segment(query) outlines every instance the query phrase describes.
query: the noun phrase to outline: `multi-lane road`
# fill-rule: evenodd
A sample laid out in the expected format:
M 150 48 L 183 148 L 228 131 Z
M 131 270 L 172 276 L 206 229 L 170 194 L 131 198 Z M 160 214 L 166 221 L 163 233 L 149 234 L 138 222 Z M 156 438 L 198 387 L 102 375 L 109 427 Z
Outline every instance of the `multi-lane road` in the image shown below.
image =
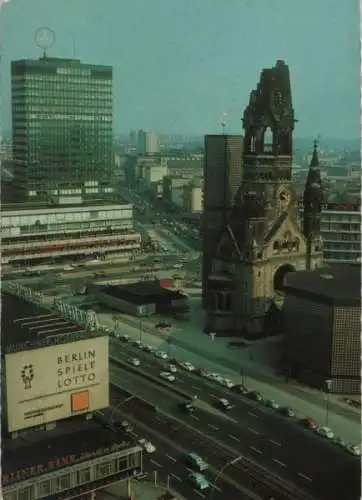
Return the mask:
M 236 453 L 246 454 L 268 469 L 288 481 L 292 482 L 318 499 L 334 500 L 359 498 L 360 481 L 359 476 L 359 459 L 348 454 L 331 443 L 320 438 L 291 419 L 290 420 L 264 407 L 192 373 L 179 370 L 172 387 L 179 388 L 191 395 L 196 395 L 212 408 L 217 404 L 219 398 L 225 397 L 235 406 L 228 414 L 234 421 L 226 421 L 218 416 L 208 412 L 202 412 L 193 419 L 192 425 L 234 449 Z M 157 378 L 165 363 L 156 359 L 151 355 L 128 344 L 122 344 L 112 340 L 111 349 L 113 355 L 124 361 L 131 356 L 136 356 L 141 362 L 140 369 Z M 149 400 L 156 397 L 156 392 L 149 388 L 143 388 L 143 393 L 138 395 L 145 397 Z M 163 392 L 154 403 L 159 405 L 170 399 Z M 131 385 L 139 390 L 143 383 L 139 380 L 136 385 L 134 380 Z M 171 412 L 181 413 L 174 404 Z M 163 408 L 169 412 L 171 408 Z

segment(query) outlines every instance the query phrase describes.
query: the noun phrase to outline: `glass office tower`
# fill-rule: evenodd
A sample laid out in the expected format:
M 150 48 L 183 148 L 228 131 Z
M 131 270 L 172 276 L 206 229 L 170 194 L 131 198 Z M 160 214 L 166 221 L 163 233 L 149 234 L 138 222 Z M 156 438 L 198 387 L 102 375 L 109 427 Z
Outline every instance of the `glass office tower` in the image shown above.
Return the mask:
M 30 200 L 47 201 L 52 198 L 72 198 L 72 203 L 77 198 L 95 198 L 112 193 L 111 179 L 113 156 L 112 152 L 113 128 L 112 67 L 84 64 L 78 60 L 44 57 L 38 60 L 25 60 L 13 61 L 11 65 L 12 95 L 13 157 L 18 167 L 14 173 L 16 182 L 22 185 L 24 197 Z

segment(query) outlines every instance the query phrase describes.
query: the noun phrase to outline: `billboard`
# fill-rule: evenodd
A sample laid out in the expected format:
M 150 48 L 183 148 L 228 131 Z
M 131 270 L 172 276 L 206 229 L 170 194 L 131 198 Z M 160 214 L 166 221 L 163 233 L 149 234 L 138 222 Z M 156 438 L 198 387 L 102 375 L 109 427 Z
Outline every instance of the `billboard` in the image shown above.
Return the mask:
M 10 432 L 36 426 L 107 407 L 109 402 L 108 336 L 104 336 L 43 348 L 6 354 L 5 363 L 8 428 Z

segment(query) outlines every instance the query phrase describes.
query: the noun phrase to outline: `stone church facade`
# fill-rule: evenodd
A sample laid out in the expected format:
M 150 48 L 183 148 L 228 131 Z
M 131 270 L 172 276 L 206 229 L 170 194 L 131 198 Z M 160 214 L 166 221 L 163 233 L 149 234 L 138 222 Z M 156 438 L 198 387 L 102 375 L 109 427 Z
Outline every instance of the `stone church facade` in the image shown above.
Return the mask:
M 250 99 L 243 116 L 244 138 L 242 182 L 234 200 L 234 205 L 228 222 L 222 230 L 215 245 L 209 268 L 204 302 L 207 315 L 207 328 L 210 332 L 230 334 L 257 333 L 265 329 L 266 319 L 275 306 L 275 299 L 289 272 L 315 268 L 322 264 L 322 245 L 319 228 L 323 197 L 316 144 L 304 195 L 304 228 L 299 223 L 297 200 L 292 181 L 292 138 L 295 122 L 288 66 L 281 60 L 272 68 L 263 70 L 257 88 L 251 92 Z

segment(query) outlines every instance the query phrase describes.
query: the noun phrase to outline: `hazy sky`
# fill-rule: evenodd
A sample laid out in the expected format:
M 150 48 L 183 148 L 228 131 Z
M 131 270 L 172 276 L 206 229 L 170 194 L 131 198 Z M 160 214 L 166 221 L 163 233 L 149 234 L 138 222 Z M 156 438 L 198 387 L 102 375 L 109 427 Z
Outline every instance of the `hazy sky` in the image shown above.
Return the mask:
M 63 57 L 76 56 L 85 62 L 107 64 L 114 66 L 115 132 L 141 128 L 167 133 L 191 133 L 196 134 L 219 133 L 221 112 L 227 112 L 227 132 L 241 133 L 241 117 L 251 89 L 256 86 L 261 68 L 273 66 L 277 59 L 284 59 L 290 67 L 294 106 L 299 122 L 296 127 L 296 136 L 359 137 L 360 95 L 359 0 L 33 0 L 12 0 L 1 8 L 0 26 L 2 55 L 1 90 L 5 129 L 10 129 L 10 61 L 23 58 L 37 58 L 41 54 L 34 42 L 34 33 L 38 27 L 49 27 L 56 32 L 56 43 L 48 54 Z

